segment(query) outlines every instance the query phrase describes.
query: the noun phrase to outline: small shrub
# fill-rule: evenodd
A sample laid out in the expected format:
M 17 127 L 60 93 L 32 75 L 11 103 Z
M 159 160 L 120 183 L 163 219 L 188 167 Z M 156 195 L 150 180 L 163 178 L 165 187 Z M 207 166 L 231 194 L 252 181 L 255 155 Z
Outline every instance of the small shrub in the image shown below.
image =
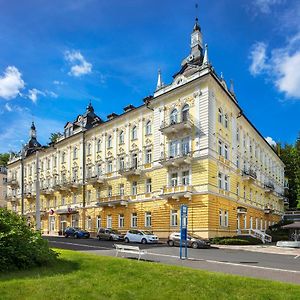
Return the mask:
M 248 245 L 252 244 L 247 240 L 243 239 L 231 238 L 226 239 L 220 240 L 219 244 L 228 245 Z
M 228 245 L 254 245 L 261 244 L 262 242 L 261 240 L 248 236 L 239 236 L 237 237 L 215 237 L 211 239 L 211 243 L 213 244 Z
M 11 270 L 23 269 L 50 264 L 57 260 L 57 253 L 50 249 L 47 241 L 43 239 L 40 233 L 33 230 L 27 224 L 25 218 L 17 214 L 6 209 L 0 208 L 0 272 Z

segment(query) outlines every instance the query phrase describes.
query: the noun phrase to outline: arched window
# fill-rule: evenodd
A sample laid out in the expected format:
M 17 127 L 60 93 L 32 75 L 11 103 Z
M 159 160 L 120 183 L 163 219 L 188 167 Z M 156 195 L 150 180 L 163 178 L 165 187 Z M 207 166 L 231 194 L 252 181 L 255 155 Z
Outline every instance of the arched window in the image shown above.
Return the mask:
M 89 154 L 90 156 L 92 147 L 91 143 L 88 143 L 87 152 L 88 156 Z
M 132 140 L 133 140 L 137 139 L 137 128 L 135 125 L 132 129 Z
M 77 149 L 78 148 L 74 147 L 73 152 L 73 158 L 76 159 L 77 157 Z M 65 153 L 62 154 L 65 155 Z
M 219 108 L 218 111 L 218 119 L 220 123 L 223 123 L 223 112 L 221 108 Z
M 228 128 L 228 116 L 226 113 L 224 116 L 224 124 L 225 128 Z
M 151 128 L 152 130 L 151 125 L 151 121 L 150 120 L 146 123 L 146 127 L 145 130 L 146 128 L 145 132 L 146 130 L 146 135 L 152 134 L 151 133 Z
M 184 106 L 182 110 L 182 120 L 183 122 L 188 121 L 189 117 L 189 105 L 188 104 L 184 105 Z
M 110 148 L 112 147 L 112 137 L 110 134 L 108 137 L 107 143 L 107 147 Z
M 97 142 L 97 152 L 100 152 L 101 150 L 101 142 L 100 138 Z
M 171 112 L 170 117 L 170 123 L 173 124 L 177 123 L 178 121 L 178 113 L 177 109 L 175 109 Z
M 121 131 L 119 135 L 119 144 L 123 144 L 124 142 L 124 131 Z

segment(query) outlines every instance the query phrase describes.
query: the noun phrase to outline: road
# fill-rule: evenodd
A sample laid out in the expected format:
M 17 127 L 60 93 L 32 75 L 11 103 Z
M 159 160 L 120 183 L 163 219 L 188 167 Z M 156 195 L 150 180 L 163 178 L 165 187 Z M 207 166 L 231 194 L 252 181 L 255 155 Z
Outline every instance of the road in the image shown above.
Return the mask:
M 167 264 L 185 266 L 194 268 L 252 277 L 269 279 L 300 284 L 300 257 L 289 255 L 273 254 L 238 250 L 213 248 L 209 249 L 188 249 L 189 260 L 181 260 L 178 258 L 179 254 L 179 247 L 170 247 L 163 243 L 152 245 L 139 245 L 141 249 L 147 249 L 146 260 L 159 262 Z M 115 251 L 113 247 L 114 242 L 108 241 L 99 241 L 95 239 L 76 239 L 60 237 L 44 237 L 48 240 L 51 247 L 59 248 L 92 253 L 99 255 L 106 255 L 111 256 L 115 255 Z

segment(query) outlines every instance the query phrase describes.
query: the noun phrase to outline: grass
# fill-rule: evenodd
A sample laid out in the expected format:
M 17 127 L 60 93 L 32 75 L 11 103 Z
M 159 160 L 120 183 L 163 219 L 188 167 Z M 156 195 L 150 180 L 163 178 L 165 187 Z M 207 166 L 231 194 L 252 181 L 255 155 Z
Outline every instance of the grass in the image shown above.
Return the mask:
M 180 267 L 164 265 L 156 263 L 109 257 L 105 257 L 65 250 L 56 250 L 61 253 L 58 264 L 47 268 L 38 268 L 27 271 L 23 271 L 0 275 L 0 299 L 40 299 L 120 299 L 124 300 L 135 299 L 234 299 L 300 299 L 300 286 L 276 282 L 209 272 Z

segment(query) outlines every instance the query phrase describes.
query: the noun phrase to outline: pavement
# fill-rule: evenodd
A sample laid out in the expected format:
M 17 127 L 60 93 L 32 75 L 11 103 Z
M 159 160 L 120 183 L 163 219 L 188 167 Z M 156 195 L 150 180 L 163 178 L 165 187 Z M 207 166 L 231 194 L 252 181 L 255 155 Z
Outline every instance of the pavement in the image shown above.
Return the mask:
M 179 260 L 179 247 L 170 247 L 164 244 L 143 245 L 137 244 L 141 249 L 146 249 L 147 254 L 143 256 L 143 260 L 172 265 L 183 266 L 192 268 L 243 276 L 300 284 L 300 249 L 293 249 L 280 248 L 273 246 L 258 245 L 252 246 L 223 246 L 213 247 L 209 249 L 188 249 L 188 259 L 184 260 Z M 75 239 L 60 237 L 54 237 L 46 236 L 51 247 L 59 248 L 91 253 L 96 255 L 109 256 L 115 256 L 116 252 L 113 246 L 116 243 L 123 244 L 119 242 L 103 241 L 99 241 L 95 239 Z M 125 254 L 124 257 L 129 258 L 136 258 L 137 255 Z

